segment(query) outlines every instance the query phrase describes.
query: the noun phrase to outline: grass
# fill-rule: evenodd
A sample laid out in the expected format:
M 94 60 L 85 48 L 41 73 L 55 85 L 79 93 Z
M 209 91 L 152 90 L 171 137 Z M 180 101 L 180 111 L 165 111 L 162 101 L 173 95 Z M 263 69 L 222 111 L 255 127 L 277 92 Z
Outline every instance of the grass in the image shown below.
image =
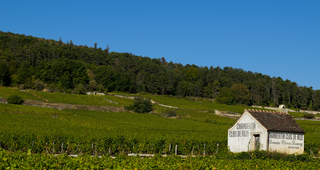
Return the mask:
M 2 112 L 4 113 L 9 111 L 19 113 L 24 113 L 29 114 L 27 113 L 42 114 L 66 114 L 68 113 L 64 110 L 60 110 L 51 108 L 42 107 L 38 107 L 23 105 L 5 104 L 0 104 L 0 112 Z
M 108 95 L 102 96 L 95 96 L 83 95 L 60 93 L 54 93 L 33 91 L 25 92 L 21 91 L 17 89 L 5 87 L 0 87 L 0 96 L 6 98 L 10 96 L 11 94 L 15 94 L 21 96 L 25 100 L 27 99 L 32 100 L 45 101 L 42 99 L 45 99 L 52 103 L 80 104 L 94 106 L 123 106 L 131 104 L 133 102 L 132 99 L 122 98 L 117 97 Z M 244 109 L 251 109 L 251 107 L 245 106 L 241 106 L 220 104 L 213 102 L 209 100 L 198 101 L 194 101 L 188 100 L 192 98 L 185 98 L 179 99 L 167 96 L 159 96 L 147 94 L 142 96 L 146 98 L 150 98 L 155 101 L 159 103 L 185 109 L 193 110 L 212 111 L 216 110 L 243 113 Z M 120 92 L 113 92 L 110 94 L 117 94 L 129 96 L 135 96 L 135 94 L 132 94 Z M 110 100 L 119 104 L 117 104 L 108 101 Z
M 77 135 L 87 135 L 92 137 L 105 136 L 118 136 L 122 135 L 135 137 L 139 138 L 146 137 L 150 138 L 154 137 L 175 138 L 178 136 L 185 138 L 207 138 L 210 136 L 217 139 L 225 138 L 227 134 L 216 133 L 222 130 L 226 131 L 229 125 L 214 126 L 211 124 L 189 120 L 169 119 L 154 115 L 144 114 L 117 112 L 119 113 L 109 112 L 77 110 L 64 110 L 60 111 L 55 109 L 27 106 L 20 106 L 7 104 L 0 104 L 0 114 L 1 118 L 0 131 L 13 131 L 21 133 L 61 133 Z M 57 115 L 57 118 L 52 117 L 52 114 Z
M 64 93 L 52 93 L 48 92 L 32 91 L 25 92 L 15 88 L 7 87 L 0 87 L 0 97 L 7 98 L 11 95 L 16 95 L 20 96 L 24 100 L 34 100 L 46 102 L 57 103 L 74 104 L 78 104 L 94 106 L 114 106 L 119 107 L 127 105 L 132 103 L 133 102 L 131 99 L 121 98 L 113 96 L 107 95 L 103 96 L 85 95 L 70 94 Z M 110 100 L 119 104 L 117 104 L 108 101 L 109 100 Z
M 97 106 L 120 106 L 118 105 L 110 102 L 106 100 L 101 97 L 92 95 L 82 95 L 74 94 L 58 93 L 42 92 L 34 91 L 30 91 L 30 93 L 37 95 L 47 100 L 52 103 L 57 103 L 76 104 L 84 105 Z
M 173 109 L 164 107 L 154 104 L 154 109 L 153 114 L 142 114 L 126 112 L 107 112 L 97 111 L 64 109 L 60 110 L 49 108 L 20 105 L 0 104 L 0 114 L 1 118 L 0 131 L 0 136 L 4 137 L 7 132 L 14 134 L 35 134 L 39 136 L 52 135 L 68 136 L 68 140 L 74 138 L 78 140 L 84 140 L 88 142 L 88 139 L 103 139 L 106 137 L 117 137 L 124 136 L 131 139 L 135 138 L 146 142 L 141 142 L 147 146 L 140 146 L 148 149 L 148 140 L 155 139 L 163 139 L 173 141 L 180 140 L 180 146 L 184 141 L 212 141 L 216 140 L 227 141 L 227 131 L 236 121 L 236 119 L 221 117 L 214 114 L 214 109 L 223 107 L 210 102 L 198 102 L 161 96 L 156 96 L 146 95 L 143 97 L 150 97 L 160 103 L 179 107 L 179 109 Z M 121 98 L 113 96 L 94 96 L 78 95 L 57 93 L 31 92 L 47 99 L 51 102 L 68 103 L 92 105 L 101 105 L 100 101 L 106 102 L 110 105 L 117 105 L 104 100 L 107 99 L 119 103 L 117 106 L 127 105 L 134 101 L 131 99 Z M 297 120 L 297 123 L 306 131 L 305 138 L 305 142 L 311 142 L 319 146 L 320 136 L 320 122 L 313 121 Z M 170 110 L 175 110 L 181 119 L 173 119 L 161 117 L 160 115 Z M 243 111 L 243 107 L 238 107 Z
M 214 111 L 203 111 L 199 110 L 181 109 L 174 109 L 163 107 L 158 105 L 154 105 L 154 113 L 158 115 L 164 114 L 170 110 L 175 110 L 177 113 L 178 117 L 182 118 L 182 119 L 194 121 L 199 122 L 204 122 L 214 124 L 227 125 L 231 126 L 237 121 L 234 119 L 232 119 L 225 117 L 218 116 L 214 114 Z
M 237 120 L 215 115 L 213 110 L 219 110 L 243 113 L 243 110 L 251 107 L 239 106 L 231 106 L 214 103 L 210 101 L 192 101 L 184 99 L 179 99 L 166 96 L 143 95 L 162 104 L 178 107 L 180 109 L 173 109 L 181 119 L 172 119 L 161 117 L 160 115 L 172 109 L 160 106 L 155 104 L 154 107 L 153 115 L 146 114 L 105 112 L 81 110 L 61 110 L 39 107 L 4 104 L 0 104 L 0 113 L 1 119 L 0 132 L 16 130 L 17 132 L 48 133 L 58 133 L 62 132 L 67 134 L 97 136 L 105 135 L 108 136 L 123 135 L 157 137 L 161 136 L 165 138 L 170 138 L 179 136 L 195 138 L 212 138 L 226 140 L 228 135 L 222 132 L 226 132 Z M 133 103 L 132 99 L 121 98 L 113 96 L 95 96 L 55 93 L 51 93 L 31 91 L 35 96 L 17 89 L 4 87 L 0 87 L 0 96 L 5 98 L 15 93 L 24 99 L 37 100 L 42 100 L 38 96 L 46 99 L 50 102 L 60 103 L 79 104 L 98 106 L 123 106 Z M 320 122 L 312 121 L 297 120 L 298 124 L 306 131 L 306 141 L 320 141 Z M 295 117 L 302 117 L 305 113 L 289 113 Z M 109 103 L 107 99 L 119 103 L 119 104 Z M 134 94 L 118 93 L 124 95 L 132 96 Z M 57 118 L 52 117 L 56 114 Z
M 302 129 L 304 129 L 306 133 L 305 136 L 305 141 L 312 141 L 316 142 L 320 141 L 320 121 L 314 121 L 300 120 L 296 120 L 296 121 Z
M 28 93 L 15 88 L 5 87 L 0 87 L 0 97 L 7 98 L 11 95 L 16 95 L 20 96 L 23 100 L 32 100 L 43 101 L 42 99 L 38 97 Z
M 240 106 L 230 105 L 220 104 L 209 101 L 192 101 L 184 99 L 180 99 L 161 96 L 148 95 L 144 95 L 144 97 L 147 97 L 152 99 L 153 100 L 162 104 L 168 105 L 180 108 L 198 110 L 208 110 L 215 111 L 213 110 L 228 111 L 240 113 L 243 113 L 244 109 L 248 109 L 252 107 L 244 106 Z
M 116 113 L 112 112 L 90 111 L 84 110 L 60 110 L 48 108 L 28 106 L 5 104 L 0 104 L 0 115 L 1 117 L 0 132 L 7 132 L 45 134 L 62 134 L 74 136 L 99 137 L 104 136 L 114 137 L 123 135 L 135 138 L 160 138 L 169 139 L 180 138 L 210 140 L 227 140 L 227 131 L 237 120 L 218 116 L 212 113 L 182 109 L 177 109 L 177 114 L 184 119 L 172 119 L 161 117 L 157 115 L 131 113 L 127 112 L 120 112 Z M 297 120 L 297 122 L 306 132 L 305 141 L 311 142 L 316 142 L 320 141 L 320 122 L 316 121 Z
M 303 118 L 303 114 L 304 115 L 308 113 L 294 112 L 288 112 L 292 117 L 297 118 Z
M 194 99 L 186 97 L 180 99 L 173 97 L 168 96 L 164 96 L 148 94 L 144 94 L 143 97 L 152 99 L 153 100 L 161 104 L 172 106 L 185 109 L 199 110 L 214 111 L 214 110 L 227 111 L 234 112 L 242 114 L 244 111 L 244 109 L 251 109 L 253 108 L 248 106 L 234 105 L 228 105 L 216 103 L 210 100 L 203 99 L 202 101 L 192 100 Z M 132 94 L 120 92 L 114 92 L 111 94 L 116 94 L 128 96 L 135 96 L 135 94 Z M 259 110 L 266 110 L 264 109 L 256 109 Z

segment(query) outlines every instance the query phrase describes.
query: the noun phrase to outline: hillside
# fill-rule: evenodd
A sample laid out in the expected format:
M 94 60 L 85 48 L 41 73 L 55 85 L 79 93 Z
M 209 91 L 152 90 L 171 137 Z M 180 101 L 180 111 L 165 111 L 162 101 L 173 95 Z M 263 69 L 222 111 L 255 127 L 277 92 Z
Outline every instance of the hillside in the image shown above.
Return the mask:
M 190 149 L 200 144 L 206 143 L 207 147 L 212 146 L 207 151 L 214 149 L 217 142 L 225 149 L 225 144 L 226 134 L 216 133 L 221 130 L 226 131 L 236 120 L 230 119 L 199 111 L 184 109 L 177 109 L 183 111 L 177 111 L 179 119 L 174 119 L 162 117 L 161 113 L 168 111 L 154 104 L 154 112 L 151 114 L 141 114 L 129 112 L 94 111 L 78 109 L 57 109 L 34 106 L 5 104 L 0 103 L 0 114 L 2 122 L 0 126 L 0 135 L 1 147 L 10 150 L 18 151 L 19 150 L 25 151 L 25 148 L 34 146 L 31 152 L 41 152 L 45 150 L 47 145 L 51 149 L 55 147 L 57 153 L 60 153 L 59 148 L 64 142 L 65 146 L 65 152 L 72 153 L 80 153 L 76 146 L 80 144 L 81 152 L 87 153 L 91 153 L 90 147 L 93 142 L 96 145 L 98 154 L 104 154 L 109 151 L 109 146 L 113 155 L 121 150 L 128 152 L 153 153 L 161 148 L 168 152 L 169 145 L 180 144 L 179 153 L 184 154 L 190 153 Z M 71 103 L 76 104 L 83 104 L 95 106 L 107 106 L 114 107 L 115 103 L 104 102 L 103 98 L 116 102 L 119 108 L 134 101 L 129 99 L 112 96 L 92 96 L 69 94 L 41 92 L 31 91 L 27 92 L 16 89 L 5 87 L 0 87 L 0 97 L 4 98 L 8 97 L 9 93 L 21 96 L 24 100 L 33 101 L 44 101 L 47 103 L 59 101 L 63 104 Z M 202 152 L 201 148 L 193 150 L 196 152 Z M 57 98 L 64 98 L 58 101 Z M 190 144 L 185 145 L 186 141 Z
M 79 153 L 80 151 L 91 154 L 92 152 L 92 144 L 94 144 L 100 155 L 110 152 L 114 154 L 122 151 L 140 153 L 144 153 L 169 152 L 169 146 L 178 145 L 178 153 L 182 154 L 199 153 L 203 153 L 203 148 L 197 146 L 202 146 L 206 143 L 207 153 L 211 154 L 215 152 L 217 143 L 219 143 L 221 153 L 226 151 L 227 130 L 235 123 L 236 119 L 222 117 L 215 115 L 213 110 L 217 109 L 221 110 L 228 109 L 236 111 L 246 108 L 242 106 L 230 106 L 222 104 L 212 104 L 211 101 L 193 101 L 162 96 L 144 95 L 150 97 L 157 102 L 167 102 L 179 109 L 172 109 L 156 104 L 153 105 L 154 111 L 149 114 L 142 114 L 125 111 L 121 112 L 84 110 L 80 108 L 74 109 L 57 109 L 34 106 L 5 104 L 0 103 L 0 114 L 2 122 L 0 126 L 0 135 L 1 147 L 10 150 L 19 151 L 17 150 L 26 151 L 26 148 L 32 148 L 32 152 L 44 152 L 50 148 L 50 154 L 55 147 L 54 153 L 60 153 L 62 143 L 64 143 L 64 151 L 70 154 Z M 0 87 L 0 97 L 5 98 L 12 94 L 16 94 L 20 96 L 25 100 L 36 101 L 43 101 L 46 103 L 60 101 L 61 104 L 76 104 L 106 107 L 122 107 L 133 102 L 133 100 L 109 95 L 103 96 L 93 96 L 57 93 L 29 91 L 27 92 L 16 89 L 5 87 Z M 307 132 L 305 138 L 306 144 L 304 149 L 308 152 L 312 149 L 316 154 L 319 143 L 319 122 L 314 122 L 298 120 L 299 125 Z M 171 110 L 176 112 L 178 119 L 167 118 L 162 115 Z M 110 103 L 102 98 L 104 98 L 119 104 Z M 174 152 L 171 148 L 170 153 Z M 64 98 L 59 101 L 58 98 Z
M 264 168 L 302 168 L 313 169 L 319 167 L 319 158 L 313 158 L 318 155 L 320 144 L 319 128 L 320 122 L 299 120 L 298 124 L 306 131 L 304 148 L 306 154 L 298 155 L 284 155 L 277 153 L 261 151 L 247 152 L 236 154 L 228 152 L 227 141 L 227 130 L 235 123 L 236 119 L 218 116 L 212 111 L 217 109 L 221 110 L 226 109 L 233 113 L 243 111 L 245 106 L 218 104 L 207 99 L 197 98 L 175 98 L 171 96 L 145 94 L 144 97 L 150 97 L 154 102 L 153 111 L 148 114 L 143 114 L 126 111 L 94 111 L 81 108 L 59 109 L 35 106 L 6 104 L 0 102 L 0 115 L 1 119 L 0 130 L 0 168 L 9 167 L 17 169 L 104 169 L 120 169 L 124 168 L 129 169 L 135 168 L 142 169 L 205 169 L 209 167 L 223 169 Z M 120 93 L 123 96 L 133 96 L 129 93 L 118 92 L 103 96 L 92 96 L 84 95 L 20 90 L 16 88 L 6 87 L 0 87 L 0 98 L 4 100 L 13 94 L 21 96 L 27 102 L 42 102 L 48 104 L 55 102 L 59 105 L 71 105 L 101 107 L 114 107 L 119 108 L 132 103 L 132 99 L 116 96 Z M 173 111 L 177 114 L 175 118 L 162 116 L 169 111 Z M 153 157 L 147 159 L 129 155 L 152 155 Z M 174 108 L 164 107 L 161 103 L 176 107 Z
M 97 48 L 96 43 L 93 48 L 86 46 L 75 46 L 71 40 L 65 43 L 58 41 L 11 33 L 0 32 L 0 85 L 5 86 L 19 87 L 21 89 L 30 89 L 41 90 L 45 88 L 53 92 L 61 92 L 81 94 L 87 91 L 116 92 L 142 93 L 144 92 L 153 94 L 184 97 L 199 97 L 212 99 L 218 103 L 229 104 L 276 106 L 280 104 L 284 104 L 288 107 L 315 110 L 320 110 L 320 91 L 311 89 L 313 87 L 302 87 L 289 80 L 284 80 L 280 77 L 272 77 L 258 73 L 230 67 L 201 67 L 194 65 L 183 65 L 179 63 L 167 62 L 165 58 L 153 59 L 126 53 L 110 52 L 109 46 L 105 49 Z

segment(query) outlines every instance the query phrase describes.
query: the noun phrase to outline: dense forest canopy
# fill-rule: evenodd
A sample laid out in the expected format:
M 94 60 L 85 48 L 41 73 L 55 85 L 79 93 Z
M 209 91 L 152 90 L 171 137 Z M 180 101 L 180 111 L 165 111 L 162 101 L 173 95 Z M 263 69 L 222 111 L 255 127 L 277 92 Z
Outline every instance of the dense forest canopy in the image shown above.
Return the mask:
M 280 77 L 272 77 L 258 73 L 230 67 L 201 67 L 194 65 L 183 65 L 179 63 L 167 62 L 163 57 L 158 59 L 134 55 L 130 53 L 109 52 L 109 46 L 104 49 L 98 48 L 96 43 L 91 47 L 79 45 L 75 46 L 71 40 L 64 44 L 61 39 L 58 41 L 39 38 L 6 32 L 0 32 L 0 86 L 16 86 L 20 88 L 32 88 L 38 90 L 46 88 L 52 91 L 57 91 L 81 93 L 85 91 L 102 91 L 107 92 L 114 91 L 131 92 L 129 93 L 145 92 L 164 95 L 183 96 L 181 97 L 190 96 L 216 99 L 217 102 L 228 104 L 237 104 L 275 106 L 283 103 L 289 107 L 305 109 L 320 110 L 320 90 L 313 90 L 312 87 L 302 87 L 289 80 L 284 80 Z

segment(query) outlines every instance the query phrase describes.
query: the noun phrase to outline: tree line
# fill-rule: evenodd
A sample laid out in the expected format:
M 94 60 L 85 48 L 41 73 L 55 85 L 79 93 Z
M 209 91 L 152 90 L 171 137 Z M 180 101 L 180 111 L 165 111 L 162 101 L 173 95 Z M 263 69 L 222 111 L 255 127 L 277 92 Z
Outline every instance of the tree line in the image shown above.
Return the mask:
M 165 58 L 153 58 L 139 56 L 128 53 L 110 52 L 109 45 L 104 49 L 98 48 L 96 43 L 91 47 L 73 44 L 72 39 L 64 44 L 61 39 L 58 41 L 0 31 L 0 85 L 5 86 L 15 86 L 21 88 L 29 88 L 40 90 L 46 88 L 52 91 L 57 91 L 71 93 L 83 93 L 86 91 L 98 91 L 105 92 L 118 91 L 134 93 L 140 92 L 144 92 L 162 95 L 201 97 L 206 98 L 211 98 L 218 102 L 226 104 L 234 104 L 276 106 L 280 104 L 284 104 L 289 107 L 303 109 L 320 110 L 320 90 L 315 90 L 311 87 L 300 86 L 295 82 L 288 80 L 284 80 L 280 77 L 272 77 L 259 73 L 248 71 L 238 68 L 226 67 L 222 68 L 210 66 L 200 67 L 193 64 L 183 65 L 180 63 L 167 62 Z

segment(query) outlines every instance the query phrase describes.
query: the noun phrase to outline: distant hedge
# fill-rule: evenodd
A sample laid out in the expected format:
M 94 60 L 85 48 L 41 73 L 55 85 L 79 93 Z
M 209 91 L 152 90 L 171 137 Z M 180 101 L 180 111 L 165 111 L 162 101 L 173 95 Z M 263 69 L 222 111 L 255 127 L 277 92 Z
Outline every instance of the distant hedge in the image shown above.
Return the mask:
M 310 119 L 314 119 L 315 118 L 314 114 L 306 114 L 302 116 L 305 118 Z

